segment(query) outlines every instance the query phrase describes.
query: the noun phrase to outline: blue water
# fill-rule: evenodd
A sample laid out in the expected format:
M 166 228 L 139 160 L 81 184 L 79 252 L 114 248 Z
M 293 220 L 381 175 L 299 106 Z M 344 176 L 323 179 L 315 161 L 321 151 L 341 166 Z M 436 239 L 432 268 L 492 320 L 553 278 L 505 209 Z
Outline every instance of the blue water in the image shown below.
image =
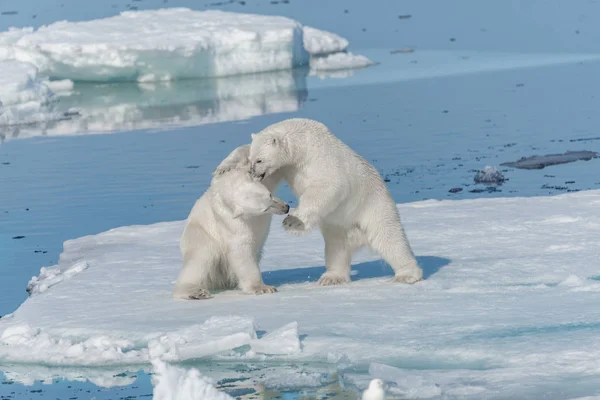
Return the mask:
M 344 78 L 319 79 L 299 70 L 293 87 L 281 89 L 295 109 L 284 113 L 255 112 L 250 119 L 185 127 L 163 127 L 157 115 L 181 116 L 190 104 L 209 114 L 225 103 L 206 82 L 191 82 L 184 88 L 165 90 L 152 100 L 125 84 L 106 87 L 77 86 L 82 94 L 62 104 L 91 104 L 101 94 L 110 98 L 111 104 L 136 103 L 144 113 L 145 129 L 108 134 L 59 137 L 36 132 L 30 139 L 13 130 L 0 132 L 5 141 L 0 146 L 0 315 L 13 312 L 26 297 L 25 284 L 41 267 L 56 264 L 64 241 L 120 226 L 185 219 L 193 203 L 209 185 L 211 171 L 233 147 L 249 142 L 249 134 L 287 117 L 317 118 L 380 170 L 397 202 L 434 199 L 545 195 L 600 187 L 599 160 L 583 161 L 531 171 L 502 168 L 508 181 L 497 189 L 471 192 L 485 187 L 473 183 L 474 170 L 535 154 L 561 153 L 568 150 L 600 150 L 600 141 L 575 141 L 599 136 L 600 53 L 597 46 L 600 29 L 592 15 L 598 15 L 600 5 L 595 2 L 490 1 L 434 2 L 404 1 L 292 1 L 285 5 L 262 0 L 211 7 L 225 10 L 289 16 L 309 25 L 333 31 L 349 38 L 352 52 L 363 54 L 381 63 Z M 171 5 L 207 9 L 193 0 L 96 1 L 3 0 L 0 11 L 18 11 L 10 15 L 0 15 L 0 28 L 46 24 L 60 19 L 81 20 L 109 16 L 134 6 L 144 10 Z M 141 372 L 136 381 L 122 389 L 99 389 L 96 385 L 59 381 L 54 385 L 24 387 L 16 384 L 0 385 L 0 395 L 16 398 L 86 398 L 88 389 L 99 399 L 151 394 L 150 378 Z M 414 54 L 389 54 L 393 49 L 415 47 Z M 284 186 L 279 195 L 288 202 L 295 199 Z M 411 19 L 397 18 L 408 13 Z

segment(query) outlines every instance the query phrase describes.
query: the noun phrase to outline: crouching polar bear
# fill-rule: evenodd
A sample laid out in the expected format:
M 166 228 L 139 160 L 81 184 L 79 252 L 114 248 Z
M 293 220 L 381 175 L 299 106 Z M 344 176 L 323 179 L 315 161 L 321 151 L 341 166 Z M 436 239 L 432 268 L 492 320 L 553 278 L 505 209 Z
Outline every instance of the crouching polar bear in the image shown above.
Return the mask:
M 288 119 L 270 126 L 257 134 L 252 134 L 250 153 L 251 168 L 255 177 L 266 180 L 281 177 L 285 179 L 299 200 L 298 206 L 284 219 L 283 226 L 289 232 L 299 234 L 309 231 L 318 225 L 324 238 L 326 271 L 317 282 L 322 285 L 342 284 L 350 281 L 351 255 L 361 247 L 367 246 L 379 253 L 395 272 L 394 282 L 414 283 L 422 279 L 423 273 L 416 260 L 401 223 L 398 211 L 385 184 L 376 169 L 331 133 L 323 123 L 306 119 Z
M 237 148 L 218 166 L 213 175 L 210 187 L 195 204 L 187 220 L 180 242 L 180 248 L 183 260 L 183 267 L 175 284 L 173 297 L 184 299 L 202 299 L 211 297 L 210 290 L 240 288 L 243 292 L 259 294 L 276 292 L 275 287 L 264 285 L 259 268 L 261 252 L 269 231 L 272 214 L 286 214 L 290 208 L 287 204 L 272 196 L 271 192 L 280 181 L 276 174 L 260 182 L 252 178 L 248 159 L 249 144 Z

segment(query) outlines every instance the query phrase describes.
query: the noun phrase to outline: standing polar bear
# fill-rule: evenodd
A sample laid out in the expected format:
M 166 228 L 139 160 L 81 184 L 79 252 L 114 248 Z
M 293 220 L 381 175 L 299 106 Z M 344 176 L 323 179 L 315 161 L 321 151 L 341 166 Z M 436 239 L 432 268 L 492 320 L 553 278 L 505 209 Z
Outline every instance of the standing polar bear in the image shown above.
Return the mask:
M 315 226 L 319 226 L 325 241 L 325 253 L 326 271 L 319 280 L 319 285 L 335 285 L 350 282 L 351 255 L 361 247 L 368 246 L 380 254 L 385 261 L 390 264 L 395 273 L 394 282 L 414 283 L 422 279 L 423 273 L 416 260 L 402 226 L 397 208 L 385 184 L 376 169 L 331 133 L 323 123 L 307 119 L 288 119 L 270 126 L 257 134 L 253 134 L 250 150 L 250 160 L 254 176 L 260 179 L 268 179 L 273 176 L 284 178 L 299 200 L 298 207 L 285 218 L 283 225 L 287 232 L 298 234 L 310 231 Z
M 180 243 L 180 247 L 183 259 L 183 268 L 175 284 L 173 297 L 184 299 L 203 299 L 211 297 L 210 290 L 240 288 L 243 292 L 259 294 L 276 292 L 275 287 L 264 285 L 259 268 L 261 253 L 269 231 L 272 214 L 287 214 L 289 205 L 271 195 L 280 180 L 276 174 L 258 183 L 251 175 L 248 157 L 249 144 L 237 148 L 218 166 L 213 175 L 210 187 L 195 204 L 188 218 Z

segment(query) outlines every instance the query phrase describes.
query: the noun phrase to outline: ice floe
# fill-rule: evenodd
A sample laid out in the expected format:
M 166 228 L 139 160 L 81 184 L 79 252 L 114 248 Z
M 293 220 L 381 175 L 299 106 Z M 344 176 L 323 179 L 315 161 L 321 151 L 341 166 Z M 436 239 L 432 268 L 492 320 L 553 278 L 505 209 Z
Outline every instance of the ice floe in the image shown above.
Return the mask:
M 147 365 L 155 358 L 171 363 L 200 358 L 214 363 L 235 361 L 271 363 L 286 361 L 321 363 L 348 369 L 372 371 L 353 383 L 364 389 L 372 377 L 391 381 L 390 394 L 421 398 L 470 396 L 505 397 L 526 392 L 532 398 L 547 389 L 548 381 L 565 388 L 568 381 L 599 385 L 600 323 L 597 237 L 600 233 L 600 191 L 586 191 L 549 197 L 488 199 L 453 201 L 427 201 L 398 205 L 426 279 L 412 286 L 386 282 L 392 270 L 367 251 L 355 255 L 351 284 L 339 287 L 319 287 L 314 284 L 323 271 L 323 242 L 319 232 L 303 237 L 288 236 L 281 227 L 281 218 L 275 218 L 262 261 L 265 283 L 279 286 L 279 293 L 253 297 L 227 290 L 206 301 L 178 301 L 171 298 L 172 286 L 181 266 L 178 244 L 184 221 L 124 227 L 66 242 L 57 268 L 51 271 L 68 271 L 77 263 L 85 262 L 89 267 L 29 298 L 13 314 L 0 320 L 0 363 L 22 363 L 80 367 Z M 300 371 L 293 379 L 320 381 L 323 377 Z M 264 383 L 273 384 L 271 375 Z
M 0 59 L 11 59 L 29 62 L 37 66 L 41 73 L 54 78 L 81 81 L 153 81 L 216 77 L 281 70 L 309 65 L 311 56 L 343 52 L 349 44 L 347 40 L 335 34 L 310 27 L 304 27 L 298 22 L 285 17 L 237 13 L 214 10 L 196 11 L 185 8 L 166 8 L 157 10 L 127 11 L 113 17 L 81 22 L 59 21 L 37 29 L 29 28 L 13 29 L 0 34 Z M 336 67 L 351 68 L 356 65 L 356 60 L 346 66 L 340 65 L 340 59 L 336 59 Z

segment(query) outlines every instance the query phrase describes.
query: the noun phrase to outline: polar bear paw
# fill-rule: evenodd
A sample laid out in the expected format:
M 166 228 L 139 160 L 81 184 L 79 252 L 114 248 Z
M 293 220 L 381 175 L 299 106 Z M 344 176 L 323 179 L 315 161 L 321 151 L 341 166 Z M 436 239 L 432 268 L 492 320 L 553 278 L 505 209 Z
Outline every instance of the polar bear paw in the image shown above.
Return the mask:
M 258 288 L 251 291 L 256 295 L 267 294 L 276 293 L 277 291 L 277 289 L 273 286 L 267 285 L 263 285 Z
M 347 276 L 333 273 L 325 272 L 321 277 L 317 283 L 318 285 L 325 286 L 342 285 L 350 282 L 350 278 Z
M 283 226 L 285 230 L 289 233 L 297 235 L 301 235 L 307 232 L 306 226 L 302 220 L 295 215 L 289 214 L 283 221 Z
M 412 268 L 410 269 L 398 271 L 395 275 L 390 281 L 396 283 L 402 283 L 413 284 L 422 280 L 423 278 L 423 271 L 419 268 Z
M 187 299 L 192 300 L 201 300 L 208 299 L 212 298 L 212 296 L 208 290 L 199 288 L 192 293 L 187 296 Z

